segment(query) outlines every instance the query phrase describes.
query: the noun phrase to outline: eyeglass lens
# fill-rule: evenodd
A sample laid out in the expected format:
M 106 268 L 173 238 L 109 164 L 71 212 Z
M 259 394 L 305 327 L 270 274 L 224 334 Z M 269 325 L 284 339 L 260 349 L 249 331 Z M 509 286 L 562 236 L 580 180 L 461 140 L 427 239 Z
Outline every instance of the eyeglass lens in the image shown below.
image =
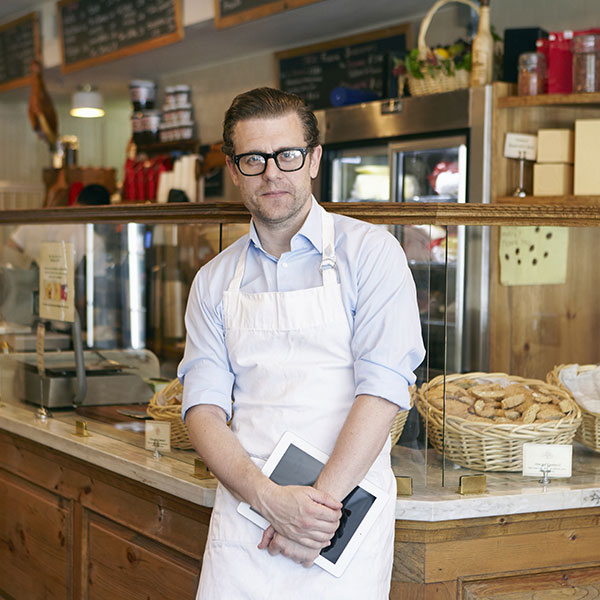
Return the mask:
M 283 171 L 293 171 L 301 169 L 304 164 L 306 154 L 299 149 L 284 149 L 271 154 L 261 153 L 240 155 L 238 159 L 238 165 L 241 172 L 245 175 L 258 175 L 263 173 L 266 169 L 266 165 L 269 158 L 273 158 L 278 168 Z

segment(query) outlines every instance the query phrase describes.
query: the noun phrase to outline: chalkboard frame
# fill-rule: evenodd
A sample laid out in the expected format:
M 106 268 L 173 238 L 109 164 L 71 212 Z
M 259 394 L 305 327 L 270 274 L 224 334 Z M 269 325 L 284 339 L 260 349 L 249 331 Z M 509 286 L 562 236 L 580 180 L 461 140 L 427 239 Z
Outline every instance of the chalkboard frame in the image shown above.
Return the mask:
M 17 26 L 29 20 L 33 21 L 33 33 L 34 55 L 35 59 L 41 60 L 41 41 L 40 34 L 39 13 L 36 11 L 27 14 L 19 18 L 0 25 L 0 32 Z M 0 83 L 0 92 L 31 85 L 33 81 L 33 75 L 30 70 L 29 75 Z
M 274 66 L 276 79 L 280 88 L 282 84 L 280 77 L 280 63 L 282 60 L 315 54 L 335 49 L 352 48 L 353 46 L 397 36 L 404 35 L 405 41 L 405 50 L 408 52 L 414 45 L 414 35 L 412 23 L 404 23 L 375 30 L 369 31 L 300 47 L 293 48 L 275 53 L 274 58 Z
M 103 55 L 90 58 L 71 63 L 65 63 L 65 53 L 63 32 L 62 25 L 62 14 L 61 10 L 63 6 L 79 2 L 81 0 L 58 0 L 56 4 L 57 10 L 57 19 L 59 38 L 59 44 L 61 59 L 61 70 L 63 74 L 66 74 L 122 58 L 145 52 L 151 50 L 180 41 L 184 38 L 184 34 L 182 14 L 182 0 L 172 0 L 175 13 L 176 30 L 172 33 L 161 36 L 129 46 L 120 49 Z
M 253 20 L 255 20 L 292 9 L 297 8 L 324 0 L 266 0 L 258 6 L 248 9 L 244 9 L 229 15 L 222 15 L 220 0 L 214 0 L 214 15 L 215 28 L 221 29 L 238 25 Z M 241 2 L 243 6 L 243 0 Z

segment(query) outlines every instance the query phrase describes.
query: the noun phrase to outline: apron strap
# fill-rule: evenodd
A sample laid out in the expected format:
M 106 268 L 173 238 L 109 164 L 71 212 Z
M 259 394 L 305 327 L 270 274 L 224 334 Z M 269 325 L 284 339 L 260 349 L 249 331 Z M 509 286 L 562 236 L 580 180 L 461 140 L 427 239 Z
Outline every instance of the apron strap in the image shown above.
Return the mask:
M 240 256 L 236 265 L 234 275 L 228 287 L 228 291 L 239 291 L 241 286 L 241 282 L 244 274 L 245 266 L 245 262 L 250 242 L 249 240 L 245 247 Z
M 322 243 L 323 247 L 322 258 L 320 266 L 324 285 L 337 285 L 337 280 L 336 271 L 335 238 L 333 218 L 331 214 L 322 209 Z

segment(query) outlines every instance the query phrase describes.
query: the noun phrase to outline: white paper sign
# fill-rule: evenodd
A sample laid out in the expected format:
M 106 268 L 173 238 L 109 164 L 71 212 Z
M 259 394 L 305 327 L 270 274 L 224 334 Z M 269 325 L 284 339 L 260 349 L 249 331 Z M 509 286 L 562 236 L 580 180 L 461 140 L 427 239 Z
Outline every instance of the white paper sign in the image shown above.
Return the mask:
M 511 158 L 515 159 L 524 158 L 531 161 L 535 161 L 537 154 L 537 135 L 526 134 L 506 133 L 504 155 L 507 158 Z
M 548 444 L 525 443 L 523 446 L 523 476 L 530 477 L 536 477 L 543 476 L 543 469 L 547 471 L 548 478 L 566 478 L 571 477 L 572 465 L 572 445 Z
M 145 425 L 145 449 L 153 451 L 157 450 L 165 452 L 170 452 L 170 435 L 171 423 L 164 421 L 147 421 Z
M 75 252 L 73 243 L 59 242 L 43 242 L 40 247 L 39 301 L 39 312 L 41 318 L 72 322 L 75 318 L 74 277 L 75 269 L 74 256 Z

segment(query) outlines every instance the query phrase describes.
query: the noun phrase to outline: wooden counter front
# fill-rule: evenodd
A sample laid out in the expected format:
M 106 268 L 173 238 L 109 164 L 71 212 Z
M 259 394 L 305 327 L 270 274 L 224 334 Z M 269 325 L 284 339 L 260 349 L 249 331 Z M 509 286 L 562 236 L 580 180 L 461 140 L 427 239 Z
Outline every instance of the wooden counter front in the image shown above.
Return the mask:
M 18 600 L 62 598 L 156 600 L 194 598 L 210 516 L 210 509 L 160 490 L 10 432 L 0 430 L 0 594 Z M 600 592 L 600 495 L 596 507 L 432 522 L 398 520 L 396 526 L 395 558 L 390 599 L 397 600 L 419 600 L 544 598 L 539 590 L 552 590 L 552 598 L 592 598 Z

